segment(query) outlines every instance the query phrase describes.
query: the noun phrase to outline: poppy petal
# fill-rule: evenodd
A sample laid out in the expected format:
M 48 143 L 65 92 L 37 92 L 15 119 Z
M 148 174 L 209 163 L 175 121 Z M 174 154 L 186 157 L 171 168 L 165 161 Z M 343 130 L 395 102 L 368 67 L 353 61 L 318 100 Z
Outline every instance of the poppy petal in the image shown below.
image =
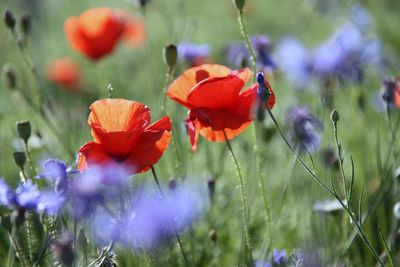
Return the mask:
M 107 164 L 113 161 L 113 160 L 107 153 L 100 144 L 98 144 L 94 142 L 90 142 L 85 144 L 79 149 L 78 158 L 78 170 L 82 170 L 87 169 L 89 165 L 106 164 Z
M 203 81 L 198 84 L 192 89 L 187 98 L 187 102 L 192 106 L 196 107 L 200 107 L 216 109 L 226 109 L 230 107 L 235 101 L 240 91 L 243 87 L 251 75 L 251 71 L 247 68 L 240 71 L 235 71 L 225 77 L 210 78 Z
M 182 73 L 169 87 L 167 92 L 167 96 L 177 102 L 185 106 L 190 108 L 190 106 L 187 102 L 187 98 L 190 91 L 196 84 L 207 78 L 212 77 L 223 77 L 231 73 L 230 69 L 224 66 L 215 64 L 204 64 L 199 66 L 191 68 Z
M 194 152 L 197 150 L 198 138 L 198 132 L 196 131 L 195 122 L 195 121 L 189 118 L 185 120 L 185 124 L 187 128 L 188 133 L 192 152 Z
M 72 48 L 86 55 L 90 54 L 90 48 L 89 48 L 84 36 L 80 29 L 79 23 L 79 19 L 75 17 L 70 17 L 65 21 L 64 26 L 64 31 L 67 38 Z
M 228 128 L 224 128 L 223 130 L 215 130 L 210 126 L 205 126 L 201 124 L 202 123 L 196 121 L 196 129 L 198 130 L 199 134 L 205 138 L 210 141 L 219 142 L 223 142 L 225 141 L 224 130 L 225 132 L 226 133 L 228 140 L 230 140 L 234 138 L 238 135 L 242 133 L 251 123 L 253 121 L 243 120 L 243 121 L 238 128 L 232 129 Z
M 166 116 L 153 124 L 146 129 L 141 135 L 133 152 L 124 163 L 130 166 L 134 166 L 136 173 L 141 173 L 146 171 L 154 164 L 160 159 L 164 152 L 167 148 L 169 144 L 171 135 L 171 122 L 168 116 Z
M 148 126 L 151 120 L 150 113 L 150 109 L 146 106 L 140 103 L 123 99 L 104 99 L 94 102 L 90 107 L 91 111 L 89 115 L 88 122 L 91 127 L 95 126 L 99 126 L 107 132 L 134 131 L 141 130 Z

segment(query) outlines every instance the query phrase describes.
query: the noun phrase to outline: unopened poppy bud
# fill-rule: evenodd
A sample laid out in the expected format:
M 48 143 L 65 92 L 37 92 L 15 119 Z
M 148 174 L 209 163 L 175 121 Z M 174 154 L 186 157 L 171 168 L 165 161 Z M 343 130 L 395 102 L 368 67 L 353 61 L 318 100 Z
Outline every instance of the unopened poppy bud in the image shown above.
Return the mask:
M 16 74 L 15 70 L 13 66 L 9 64 L 6 64 L 3 68 L 2 73 L 5 86 L 6 87 L 10 89 L 15 89 L 17 84 Z
M 22 17 L 21 15 L 20 21 L 21 31 L 22 31 L 24 35 L 29 35 L 31 27 L 31 19 L 30 15 L 23 15 Z
M 17 130 L 20 138 L 24 140 L 24 141 L 26 144 L 31 135 L 31 126 L 30 121 L 19 121 L 21 122 L 17 122 Z
M 165 46 L 163 51 L 164 61 L 170 68 L 173 68 L 175 66 L 177 59 L 177 54 L 178 54 L 176 45 L 172 44 L 168 44 L 170 45 Z
M 216 183 L 215 179 L 209 179 L 207 183 L 208 187 L 209 196 L 212 201 L 214 199 L 215 187 L 215 181 Z
M 14 209 L 10 216 L 10 220 L 12 224 L 16 226 L 18 228 L 24 223 L 25 219 L 25 210 L 21 208 L 17 208 L 15 209 Z
M 211 229 L 209 233 L 209 236 L 212 241 L 215 242 L 217 241 L 217 234 L 215 229 Z
M 333 122 L 335 123 L 339 121 L 340 117 L 338 112 L 335 108 L 331 113 L 330 117 L 332 121 Z
M 237 9 L 242 10 L 245 4 L 245 0 L 233 0 L 234 3 Z
M 14 160 L 17 166 L 22 169 L 24 166 L 26 162 L 26 157 L 25 152 L 14 152 L 13 155 Z
M 13 29 L 15 26 L 16 22 L 15 18 L 13 14 L 10 10 L 7 9 L 4 14 L 4 21 L 5 23 L 8 28 Z
M 393 210 L 394 216 L 398 219 L 400 219 L 400 202 L 397 202 L 394 207 Z

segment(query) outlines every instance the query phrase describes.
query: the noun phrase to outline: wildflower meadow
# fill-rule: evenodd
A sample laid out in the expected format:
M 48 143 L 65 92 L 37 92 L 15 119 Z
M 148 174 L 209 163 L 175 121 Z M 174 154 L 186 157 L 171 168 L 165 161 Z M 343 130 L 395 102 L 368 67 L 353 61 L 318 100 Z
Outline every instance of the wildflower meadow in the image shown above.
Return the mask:
M 0 266 L 72 266 L 105 267 L 118 266 L 305 267 L 400 266 L 400 143 L 397 139 L 400 126 L 400 2 L 396 0 L 356 0 L 342 1 L 320 0 L 114 0 L 58 1 L 46 0 L 1 0 L 0 47 Z

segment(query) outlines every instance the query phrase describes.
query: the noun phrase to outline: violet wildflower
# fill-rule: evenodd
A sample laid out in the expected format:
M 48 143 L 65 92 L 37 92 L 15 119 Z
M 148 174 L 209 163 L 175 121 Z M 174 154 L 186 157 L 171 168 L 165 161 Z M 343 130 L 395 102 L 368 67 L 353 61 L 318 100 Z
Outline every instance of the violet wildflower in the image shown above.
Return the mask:
M 311 76 L 311 58 L 309 52 L 300 41 L 294 38 L 290 37 L 286 37 L 279 43 L 277 53 L 279 61 L 280 67 L 286 74 L 288 80 L 297 88 L 301 89 L 305 87 L 310 80 Z
M 43 164 L 43 168 L 44 172 L 40 175 L 39 174 L 38 178 L 44 178 L 52 184 L 54 185 L 54 191 L 57 192 L 61 192 L 61 193 L 66 191 L 68 186 L 68 174 L 74 171 L 71 171 L 63 161 L 52 159 L 48 160 L 46 160 Z
M 289 135 L 294 145 L 299 147 L 300 151 L 304 151 L 313 152 L 317 150 L 320 144 L 321 138 L 319 133 L 322 129 L 322 124 L 310 111 L 308 107 L 302 107 L 296 106 L 289 109 L 287 116 L 287 123 L 289 127 Z
M 286 250 L 282 250 L 274 249 L 273 252 L 273 262 L 278 265 L 285 264 L 287 261 L 287 255 Z
M 205 44 L 182 43 L 178 45 L 178 56 L 181 60 L 186 62 L 191 66 L 197 66 L 206 63 L 208 57 L 209 57 L 211 50 L 210 46 L 206 44 Z
M 272 267 L 272 264 L 268 262 L 266 262 L 262 260 L 256 260 L 255 264 L 254 262 L 254 267 Z
M 251 37 L 251 43 L 254 49 L 257 65 L 257 70 L 262 71 L 271 72 L 278 68 L 272 56 L 272 46 L 269 38 L 265 35 L 257 35 Z M 241 68 L 247 65 L 250 61 L 250 55 L 244 43 L 240 42 L 233 42 L 227 46 L 226 53 L 226 60 L 228 64 L 235 68 Z

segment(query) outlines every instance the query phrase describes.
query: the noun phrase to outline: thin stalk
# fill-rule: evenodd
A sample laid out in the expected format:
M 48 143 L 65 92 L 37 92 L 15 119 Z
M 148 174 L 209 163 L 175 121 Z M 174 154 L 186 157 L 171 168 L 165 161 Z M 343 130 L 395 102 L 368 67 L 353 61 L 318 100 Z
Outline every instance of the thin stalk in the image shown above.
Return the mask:
M 350 205 L 349 200 L 349 196 L 346 187 L 346 178 L 343 165 L 343 158 L 341 146 L 339 142 L 338 135 L 338 133 L 337 122 L 333 122 L 334 136 L 336 147 L 339 159 L 339 166 L 341 173 L 342 181 L 343 185 L 343 189 L 344 195 L 347 201 L 347 205 Z
M 241 200 L 241 206 L 243 225 L 243 234 L 245 239 L 251 262 L 253 263 L 253 259 L 252 255 L 251 246 L 247 216 L 247 205 L 246 200 L 247 200 L 244 187 L 244 182 L 239 163 L 237 158 L 233 150 L 229 140 L 224 129 L 223 128 L 223 132 L 224 136 L 227 146 L 235 165 L 239 179 L 240 184 Z
M 28 251 L 29 261 L 32 262 L 33 262 L 33 258 L 32 243 L 32 231 L 31 224 L 30 220 L 31 218 L 30 214 L 27 214 L 27 219 L 26 217 L 25 223 L 27 238 Z
M 185 265 L 186 266 L 190 266 L 185 252 L 183 248 L 181 240 L 174 223 L 171 217 L 171 225 L 173 229 L 175 236 L 177 240 L 178 246 L 181 252 Z M 160 184 L 158 177 L 155 170 L 154 166 L 151 166 L 151 170 L 156 184 L 159 192 L 161 196 L 168 206 L 169 206 L 169 204 Z
M 249 51 L 250 57 L 251 68 L 253 72 L 253 83 L 255 82 L 256 76 L 255 77 L 257 69 L 256 66 L 256 58 L 253 47 L 252 47 L 247 30 L 246 24 L 245 23 L 243 14 L 243 10 L 238 9 L 238 20 L 242 37 L 244 40 L 247 50 Z
M 256 176 L 259 180 L 259 188 L 260 188 L 264 207 L 266 215 L 267 233 L 270 240 L 271 242 L 272 238 L 270 210 L 265 188 L 264 178 L 262 174 L 262 164 L 261 157 L 258 145 L 258 123 L 254 122 L 253 126 L 254 144 L 254 148 L 256 159 L 257 168 L 256 171 Z
M 14 225 L 13 227 L 10 236 L 10 238 L 12 242 L 16 252 L 18 253 L 22 266 L 25 267 L 27 266 L 25 262 L 24 256 L 21 252 L 21 250 L 19 246 L 18 241 L 16 239 L 16 230 Z
M 373 247 L 363 230 L 361 225 L 355 217 L 354 213 L 350 209 L 348 205 L 343 202 L 341 198 L 337 194 L 335 190 L 330 189 L 314 171 L 312 171 L 299 155 L 295 152 L 293 148 L 288 141 L 281 130 L 274 116 L 267 105 L 267 110 L 278 132 L 290 150 L 293 154 L 298 160 L 304 168 L 318 183 L 325 190 L 336 199 L 337 199 L 342 207 L 346 212 L 350 218 L 350 222 L 351 224 L 370 251 L 381 266 L 385 266 L 381 259 L 379 255 Z
M 26 152 L 27 159 L 30 166 L 31 171 L 34 178 L 37 176 L 36 170 L 35 170 L 32 159 L 28 146 L 27 142 L 24 142 L 25 154 Z M 36 179 L 31 179 L 34 180 Z

